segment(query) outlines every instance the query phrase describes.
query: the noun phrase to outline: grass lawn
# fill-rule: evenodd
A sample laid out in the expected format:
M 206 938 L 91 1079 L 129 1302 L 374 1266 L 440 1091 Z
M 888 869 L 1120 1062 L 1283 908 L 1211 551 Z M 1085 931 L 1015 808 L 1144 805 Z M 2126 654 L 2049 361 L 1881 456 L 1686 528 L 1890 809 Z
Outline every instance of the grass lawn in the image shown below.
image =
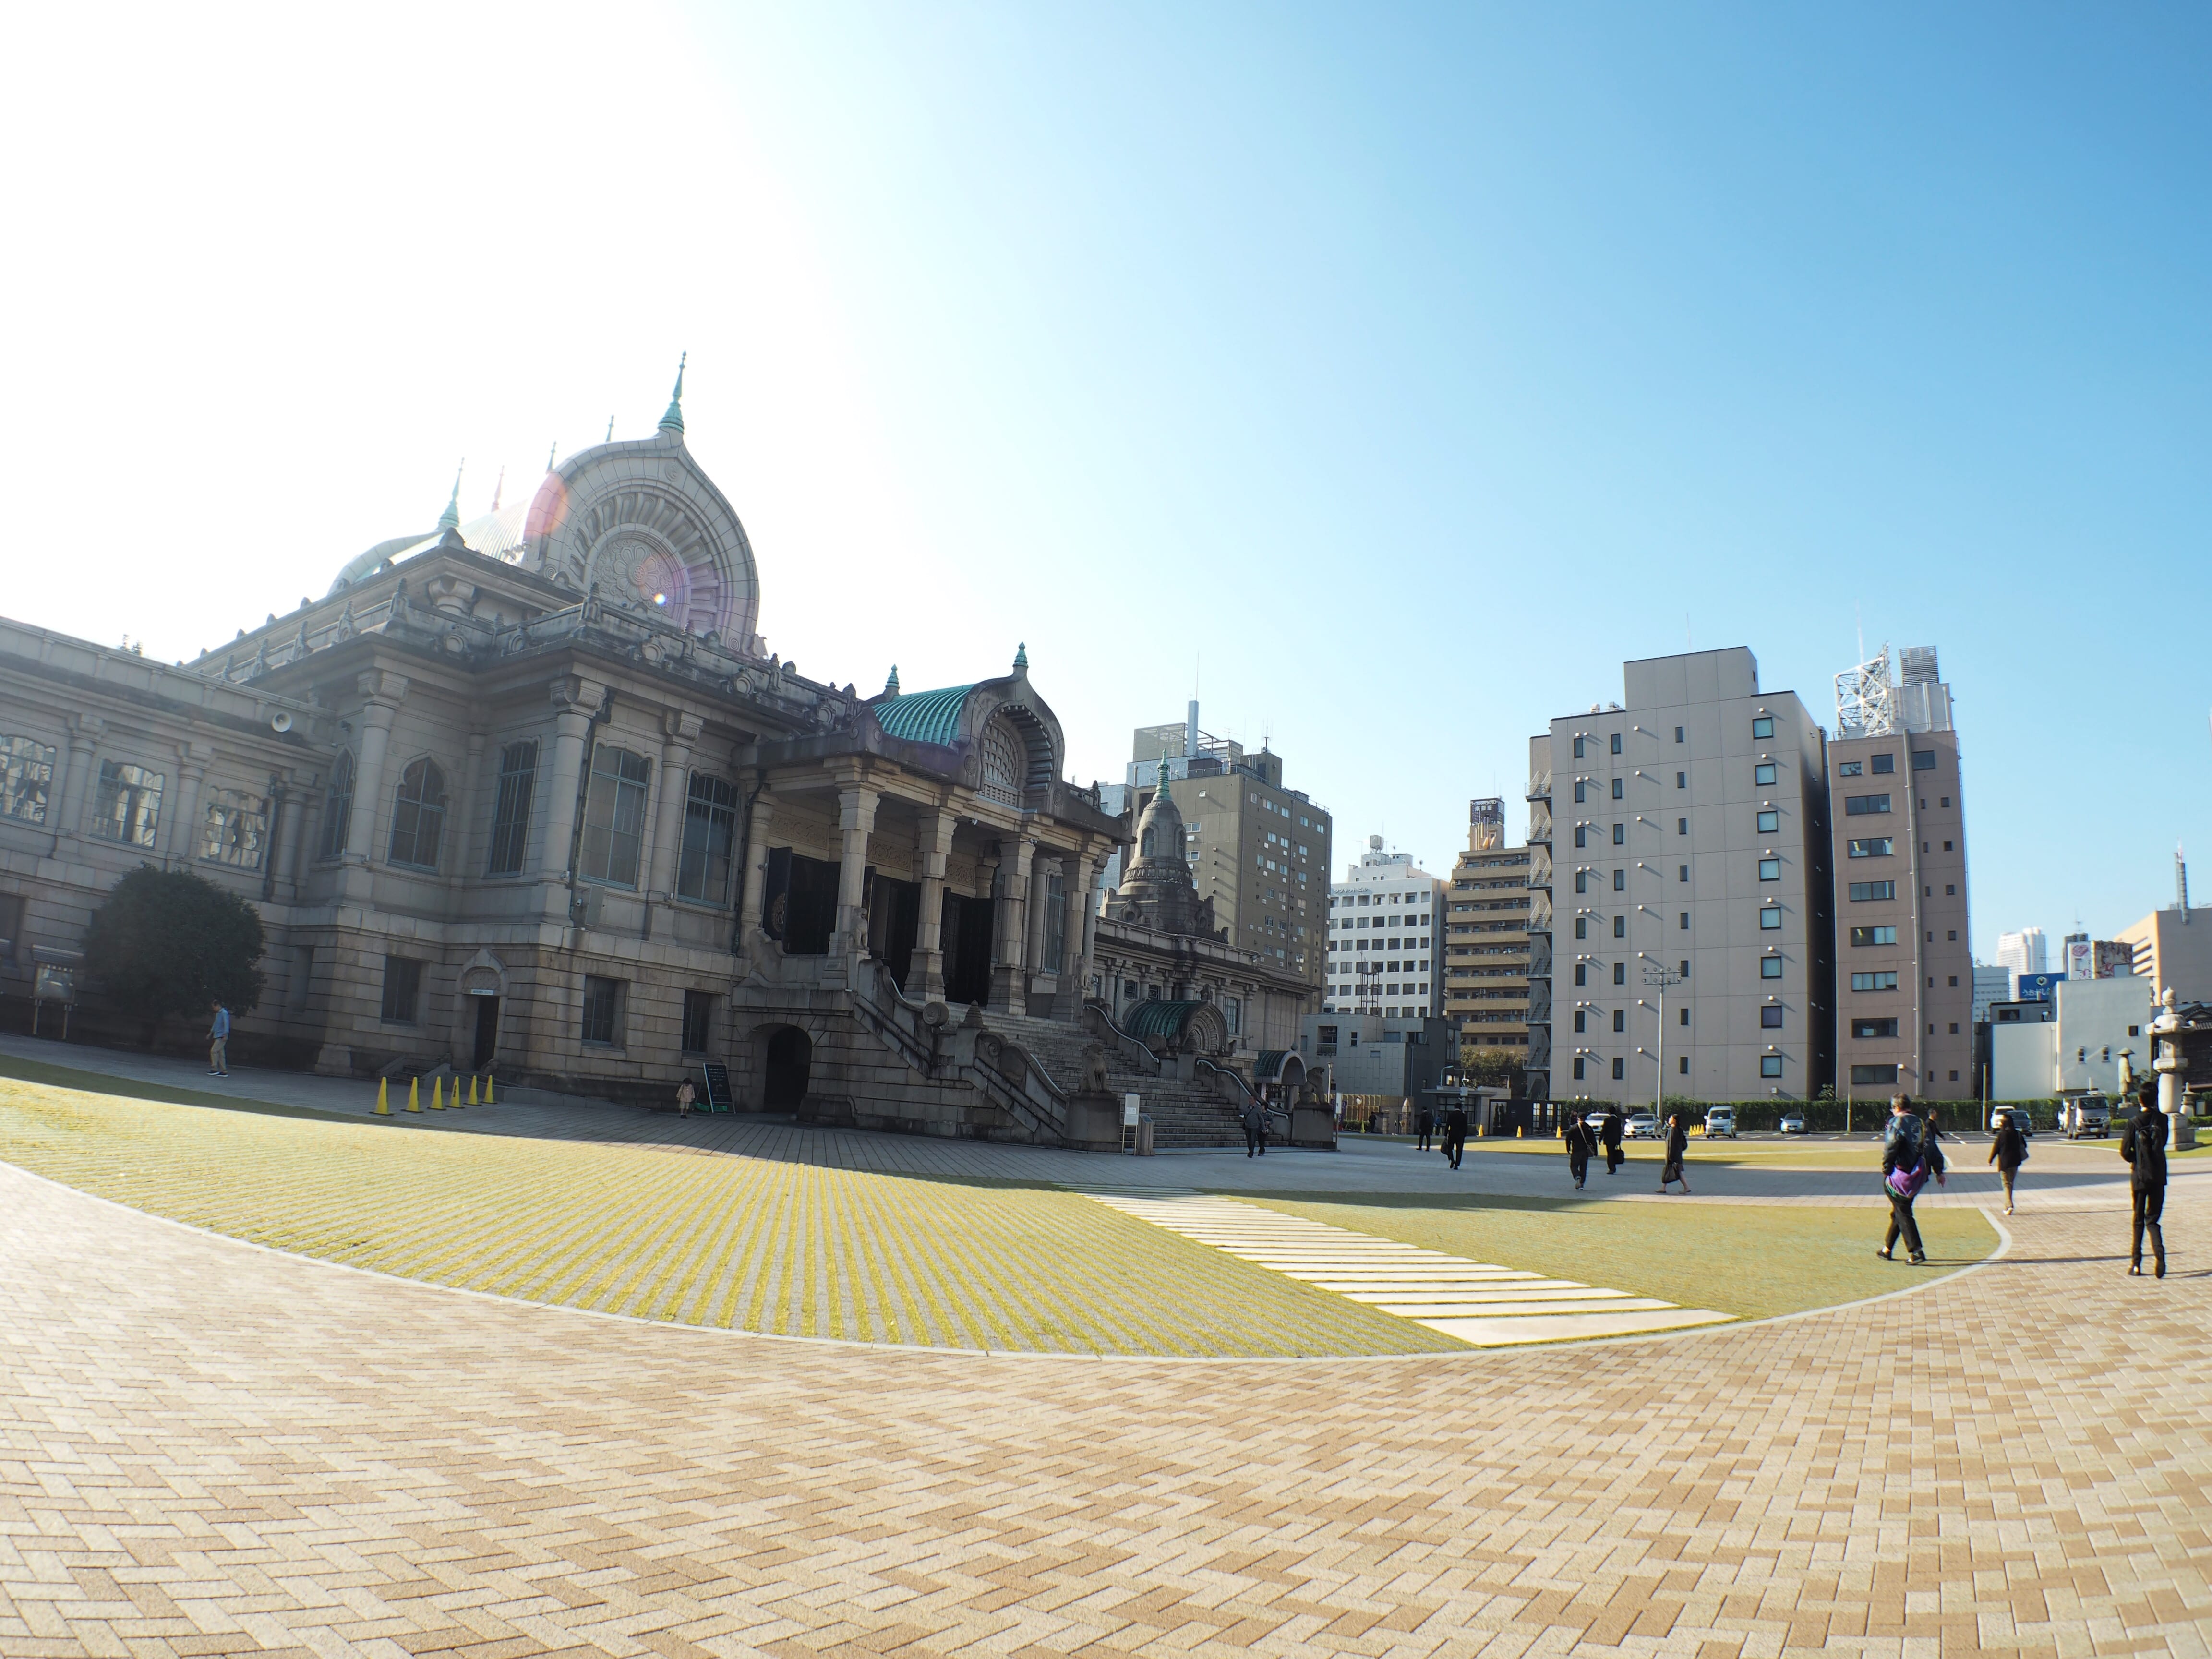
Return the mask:
M 1979 1210 L 1961 1206 L 1926 1208 L 1917 1215 L 1930 1265 L 1915 1268 L 1875 1258 L 1888 1211 L 1876 1207 L 1616 1203 L 1419 1195 L 1390 1199 L 1334 1194 L 1289 1199 L 1245 1194 L 1244 1200 L 1325 1223 L 1480 1261 L 1753 1318 L 1831 1305 L 1903 1289 L 1980 1261 L 1997 1246 L 1997 1236 Z

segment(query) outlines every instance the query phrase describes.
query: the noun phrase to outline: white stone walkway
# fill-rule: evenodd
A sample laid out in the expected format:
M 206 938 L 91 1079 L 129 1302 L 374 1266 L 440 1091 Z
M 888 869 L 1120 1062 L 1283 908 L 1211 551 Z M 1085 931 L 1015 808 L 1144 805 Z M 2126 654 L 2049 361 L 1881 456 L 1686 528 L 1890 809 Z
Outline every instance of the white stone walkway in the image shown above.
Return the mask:
M 1468 1260 L 1227 1199 L 1189 1192 L 1092 1187 L 1083 1190 L 1101 1203 L 1224 1253 L 1480 1347 L 1647 1334 L 1729 1322 L 1731 1316 Z

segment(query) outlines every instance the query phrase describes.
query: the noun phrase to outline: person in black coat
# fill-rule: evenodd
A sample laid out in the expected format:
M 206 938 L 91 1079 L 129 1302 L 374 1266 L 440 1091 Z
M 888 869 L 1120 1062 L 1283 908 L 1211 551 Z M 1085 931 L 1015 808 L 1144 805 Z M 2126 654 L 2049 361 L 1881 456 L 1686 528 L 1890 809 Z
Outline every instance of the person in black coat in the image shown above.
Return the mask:
M 2157 1108 L 2155 1079 L 2146 1080 L 2139 1094 L 2137 1110 L 2122 1133 L 2121 1155 L 2130 1165 L 2132 1237 L 2130 1275 L 2141 1275 L 2144 1233 L 2148 1230 L 2153 1246 L 2155 1278 L 2164 1278 L 2166 1266 L 2161 1225 L 2163 1202 L 2167 1177 L 2167 1122 Z
M 1431 1138 L 1436 1127 L 1434 1112 L 1431 1106 L 1424 1103 L 1417 1115 L 1418 1151 L 1425 1152 L 1431 1150 Z
M 2015 1113 L 2008 1111 L 2000 1115 L 1998 1127 L 1993 1133 L 1989 1161 L 1997 1166 L 2004 1194 L 2006 1215 L 2014 1213 L 2015 1176 L 2027 1155 L 2027 1145 Z
M 1944 1182 L 1946 1163 L 1932 1128 L 1913 1112 L 1910 1097 L 1901 1094 L 1893 1098 L 1893 1118 L 1886 1127 L 1882 1161 L 1883 1188 L 1893 1209 L 1883 1245 L 1876 1254 L 1889 1261 L 1901 1233 L 1907 1245 L 1911 1265 L 1924 1264 L 1926 1255 L 1912 1208 L 1918 1192 L 1929 1175 Z M 1900 1192 L 1893 1176 L 1904 1180 L 1907 1190 Z
M 1664 1153 L 1665 1160 L 1659 1192 L 1664 1195 L 1671 1184 L 1680 1182 L 1684 1196 L 1690 1194 L 1684 1169 L 1688 1135 L 1680 1113 L 1670 1114 L 1667 1120 Z
M 1256 1100 L 1248 1100 L 1240 1116 L 1247 1143 L 1248 1158 L 1255 1155 L 1264 1156 L 1266 1149 L 1267 1121 L 1264 1105 Z
M 1576 1190 L 1583 1189 L 1590 1159 L 1596 1152 L 1596 1138 L 1586 1121 L 1586 1114 L 1571 1110 L 1563 1114 L 1561 1133 L 1566 1145 L 1571 1174 Z
M 1447 1114 L 1443 1135 L 1443 1151 L 1447 1157 L 1450 1169 L 1457 1170 L 1460 1166 L 1469 1125 L 1468 1113 L 1463 1103 L 1454 1103 Z
M 1618 1105 L 1609 1105 L 1605 1113 L 1600 1133 L 1604 1147 L 1608 1175 L 1615 1174 L 1625 1160 L 1622 1147 L 1626 1120 Z

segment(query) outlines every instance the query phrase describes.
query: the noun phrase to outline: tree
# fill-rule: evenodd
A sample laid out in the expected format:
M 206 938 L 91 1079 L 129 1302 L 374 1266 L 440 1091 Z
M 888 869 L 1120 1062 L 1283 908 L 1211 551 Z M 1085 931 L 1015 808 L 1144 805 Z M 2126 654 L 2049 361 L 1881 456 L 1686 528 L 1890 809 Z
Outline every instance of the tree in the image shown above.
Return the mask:
M 1520 1060 L 1510 1049 L 1492 1048 L 1468 1048 L 1462 1052 L 1461 1070 L 1463 1077 L 1472 1085 L 1514 1086 Z
M 92 919 L 84 943 L 86 971 L 117 1006 L 143 1021 L 144 1042 L 150 1046 L 165 1016 L 203 1014 L 218 1000 L 236 1014 L 251 1010 L 258 1002 L 265 981 L 256 965 L 264 951 L 264 938 L 258 915 L 251 905 L 188 870 L 164 872 L 143 864 L 118 884 Z

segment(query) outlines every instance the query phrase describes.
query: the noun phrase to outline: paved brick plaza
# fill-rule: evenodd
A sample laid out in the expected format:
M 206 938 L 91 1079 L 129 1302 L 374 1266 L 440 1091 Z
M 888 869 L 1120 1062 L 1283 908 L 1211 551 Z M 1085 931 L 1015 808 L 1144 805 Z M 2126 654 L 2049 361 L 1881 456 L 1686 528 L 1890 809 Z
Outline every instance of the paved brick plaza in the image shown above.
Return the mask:
M 2205 1652 L 2212 1613 L 2205 1256 L 2212 1207 L 2185 1176 L 2168 1210 L 2179 1272 L 2163 1284 L 2121 1277 L 2124 1214 L 2109 1188 L 2018 1218 L 2007 1256 L 1911 1297 L 1664 1340 L 1368 1361 L 1201 1363 L 975 1358 L 754 1338 L 525 1306 L 325 1266 L 182 1229 L 0 1167 L 0 1654 L 997 1652 Z

